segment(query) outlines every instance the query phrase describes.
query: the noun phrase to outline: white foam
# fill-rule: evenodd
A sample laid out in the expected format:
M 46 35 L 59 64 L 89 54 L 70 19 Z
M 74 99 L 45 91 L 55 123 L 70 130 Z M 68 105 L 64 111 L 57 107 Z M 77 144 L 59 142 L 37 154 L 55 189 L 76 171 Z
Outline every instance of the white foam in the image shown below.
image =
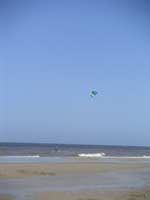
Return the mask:
M 150 159 L 150 156 L 145 156 L 147 155 L 141 156 L 106 156 L 106 154 L 104 153 L 100 153 L 90 154 L 86 154 L 82 153 L 77 155 L 80 157 L 91 158 L 102 158 L 106 159 L 104 158 L 109 159 Z
M 150 159 L 150 156 L 106 156 L 103 158 L 114 159 Z
M 91 157 L 96 158 L 100 158 L 105 156 L 105 153 L 97 153 L 93 154 L 78 154 L 79 157 L 87 157 L 90 158 L 88 157 L 93 158 Z
M 40 156 L 38 155 L 28 155 L 24 156 L 0 156 L 0 158 L 5 159 L 18 158 L 16 159 L 29 158 L 40 158 Z
M 143 158 L 150 159 L 150 156 L 145 156 L 144 154 Z

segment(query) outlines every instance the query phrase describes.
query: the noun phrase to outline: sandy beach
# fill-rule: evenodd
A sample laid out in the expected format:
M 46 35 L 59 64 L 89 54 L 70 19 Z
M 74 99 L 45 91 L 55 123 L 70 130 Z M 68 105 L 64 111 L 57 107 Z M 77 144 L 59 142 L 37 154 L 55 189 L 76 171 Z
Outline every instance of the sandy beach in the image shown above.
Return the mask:
M 149 200 L 150 198 L 150 188 L 144 187 L 146 188 L 138 189 L 127 190 L 127 189 L 122 190 L 118 189 L 114 190 L 115 189 L 103 190 L 93 190 L 89 191 L 71 192 L 53 192 L 37 193 L 33 195 L 33 199 L 36 200 L 58 200 Z
M 13 195 L 5 194 L 0 194 L 0 200 L 12 200 L 16 198 L 12 196 Z
M 76 176 L 79 175 L 85 175 L 101 173 L 118 172 L 126 171 L 132 169 L 139 169 L 150 168 L 150 163 L 100 163 L 90 162 L 86 163 L 82 162 L 77 162 L 75 163 L 24 163 L 4 164 L 0 164 L 0 180 L 8 180 L 21 179 L 33 177 L 53 177 L 67 175 L 71 174 Z M 51 191 L 47 190 L 42 192 L 43 191 L 36 191 L 32 193 L 32 199 L 35 200 L 75 200 L 141 200 L 150 199 L 150 187 L 146 186 L 138 189 L 134 188 L 125 188 L 95 189 L 75 191 Z M 10 193 L 8 188 L 7 192 L 0 194 L 0 200 L 12 200 L 17 198 Z M 149 174 L 146 175 L 149 176 Z
M 71 192 L 49 192 L 37 193 L 33 194 L 33 200 L 74 200 L 149 200 L 150 198 L 150 188 L 145 187 L 145 188 L 134 190 L 136 189 L 129 190 L 123 189 L 125 190 L 107 190 L 99 191 L 95 190 L 91 191 Z M 16 198 L 12 196 L 7 194 L 5 195 L 0 195 L 0 200 L 13 200 Z
M 14 178 L 18 177 L 37 176 L 46 176 L 51 175 L 51 176 L 67 174 L 86 174 L 101 173 L 115 171 L 125 170 L 143 168 L 150 167 L 150 163 L 104 163 L 96 162 L 98 163 L 92 162 L 78 162 L 74 163 L 22 163 L 4 164 L 0 164 L 0 177 L 3 178 Z

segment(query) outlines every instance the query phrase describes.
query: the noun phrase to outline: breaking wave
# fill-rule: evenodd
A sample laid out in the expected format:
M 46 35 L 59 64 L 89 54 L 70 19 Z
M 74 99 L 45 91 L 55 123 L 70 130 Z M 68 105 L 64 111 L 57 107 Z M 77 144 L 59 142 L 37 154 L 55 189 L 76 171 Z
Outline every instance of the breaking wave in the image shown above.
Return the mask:
M 96 153 L 94 154 L 78 154 L 79 157 L 88 157 L 88 158 L 90 157 L 93 158 L 91 157 L 95 158 L 93 157 L 100 158 L 105 156 L 105 153 Z
M 106 154 L 104 153 L 97 153 L 89 154 L 91 153 L 87 154 L 82 153 L 77 155 L 79 156 L 77 157 L 90 158 L 100 158 L 115 159 L 150 159 L 150 156 L 142 155 L 144 156 L 106 156 Z

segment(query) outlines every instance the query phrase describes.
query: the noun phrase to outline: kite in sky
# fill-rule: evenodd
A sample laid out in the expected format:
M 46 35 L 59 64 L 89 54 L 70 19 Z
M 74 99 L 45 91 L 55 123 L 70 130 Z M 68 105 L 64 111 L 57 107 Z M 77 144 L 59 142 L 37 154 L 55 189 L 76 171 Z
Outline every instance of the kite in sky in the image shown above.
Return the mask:
M 92 98 L 98 94 L 99 93 L 95 90 L 91 90 L 90 93 L 90 97 L 92 97 Z

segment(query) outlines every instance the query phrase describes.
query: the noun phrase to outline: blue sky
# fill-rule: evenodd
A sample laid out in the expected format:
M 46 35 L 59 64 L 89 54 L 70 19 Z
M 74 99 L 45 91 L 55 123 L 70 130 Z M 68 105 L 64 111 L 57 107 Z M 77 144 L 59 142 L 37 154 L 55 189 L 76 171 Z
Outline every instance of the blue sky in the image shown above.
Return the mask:
M 0 112 L 0 140 L 6 142 L 31 142 L 66 143 L 94 144 L 145 145 L 150 145 L 150 66 L 149 47 L 150 43 L 149 32 L 149 2 L 146 0 L 119 0 L 69 1 L 33 0 L 29 1 L 9 0 L 0 0 L 0 22 L 1 26 L 0 35 Z M 96 89 L 99 93 L 93 100 L 88 96 L 91 89 Z

